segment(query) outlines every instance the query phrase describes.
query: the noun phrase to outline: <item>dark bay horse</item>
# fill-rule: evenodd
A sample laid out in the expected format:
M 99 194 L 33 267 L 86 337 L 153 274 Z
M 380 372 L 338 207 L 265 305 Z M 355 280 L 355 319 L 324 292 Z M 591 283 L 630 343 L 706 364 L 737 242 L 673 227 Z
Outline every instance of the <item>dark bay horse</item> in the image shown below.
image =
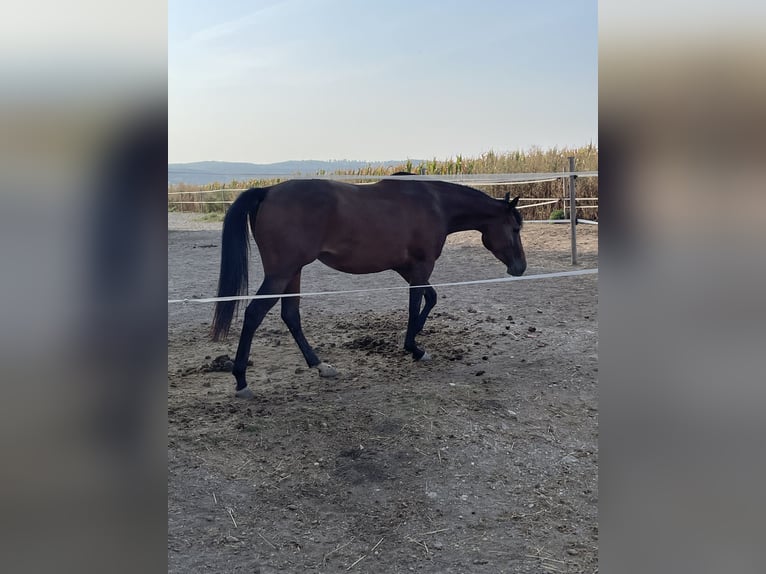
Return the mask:
M 426 360 L 430 357 L 415 341 L 438 297 L 428 281 L 448 234 L 465 230 L 478 230 L 487 249 L 506 266 L 509 274 L 516 276 L 524 274 L 526 262 L 520 236 L 522 217 L 516 207 L 519 198 L 493 199 L 476 189 L 448 182 L 396 179 L 385 179 L 374 184 L 356 185 L 330 180 L 291 180 L 270 187 L 249 189 L 241 194 L 229 208 L 224 219 L 218 297 L 248 294 L 248 222 L 261 256 L 264 278 L 256 294 L 280 295 L 300 292 L 301 268 L 317 259 L 330 267 L 347 273 L 360 274 L 394 270 L 411 285 L 423 286 L 409 290 L 409 316 L 404 347 L 417 360 Z M 253 300 L 248 304 L 233 368 L 237 397 L 253 397 L 244 376 L 254 332 L 279 297 Z M 335 369 L 318 358 L 302 333 L 298 297 L 282 297 L 281 315 L 310 368 L 317 368 L 321 376 L 336 376 Z M 236 301 L 223 301 L 216 304 L 211 333 L 214 342 L 227 336 L 237 305 Z

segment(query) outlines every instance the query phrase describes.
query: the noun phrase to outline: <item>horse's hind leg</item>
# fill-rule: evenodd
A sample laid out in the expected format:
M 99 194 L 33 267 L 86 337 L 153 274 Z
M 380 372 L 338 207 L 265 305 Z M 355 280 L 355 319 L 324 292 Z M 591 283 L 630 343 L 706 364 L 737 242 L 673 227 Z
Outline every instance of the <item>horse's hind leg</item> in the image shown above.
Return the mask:
M 302 329 L 299 309 L 300 301 L 300 297 L 282 297 L 282 303 L 281 316 L 297 344 L 309 367 L 318 369 L 320 376 L 325 377 L 333 377 L 337 375 L 337 371 L 330 365 L 321 361 L 317 356 L 313 349 L 304 336 Z M 289 283 L 285 291 L 285 294 L 300 292 L 300 282 L 301 274 L 299 271 Z
M 246 375 L 247 363 L 254 334 L 268 312 L 275 304 L 278 297 L 273 298 L 255 299 L 246 306 L 244 321 L 232 372 L 236 380 L 236 387 L 235 396 L 242 398 L 252 398 L 253 394 L 251 390 L 247 388 Z M 257 291 L 257 295 L 278 295 L 283 293 L 288 281 L 267 276 Z

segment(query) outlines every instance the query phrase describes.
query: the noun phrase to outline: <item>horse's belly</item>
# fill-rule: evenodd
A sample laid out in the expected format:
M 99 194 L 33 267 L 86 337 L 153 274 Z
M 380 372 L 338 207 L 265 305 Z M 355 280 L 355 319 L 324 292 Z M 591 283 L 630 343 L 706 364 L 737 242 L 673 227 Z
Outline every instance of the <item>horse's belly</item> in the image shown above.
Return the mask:
M 331 251 L 333 250 L 322 251 L 318 257 L 319 261 L 332 268 L 346 273 L 357 274 L 361 274 L 374 273 L 400 267 L 406 262 L 406 253 L 403 252 L 399 255 L 392 253 L 380 254 L 372 253 L 368 251 L 350 249 L 350 250 Z

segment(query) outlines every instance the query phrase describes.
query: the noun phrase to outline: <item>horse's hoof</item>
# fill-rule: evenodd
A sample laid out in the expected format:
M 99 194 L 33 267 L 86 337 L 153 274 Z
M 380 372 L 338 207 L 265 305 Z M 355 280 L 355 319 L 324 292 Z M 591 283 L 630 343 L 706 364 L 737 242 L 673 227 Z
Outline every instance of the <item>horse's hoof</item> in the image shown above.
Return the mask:
M 429 353 L 428 352 L 424 352 L 424 353 L 419 360 L 418 358 L 417 361 L 422 362 L 431 360 L 431 357 Z
M 250 388 L 246 387 L 245 388 L 235 391 L 235 397 L 243 399 L 253 399 L 255 395 L 254 394 Z
M 321 363 L 315 367 L 319 372 L 320 377 L 326 378 L 330 378 L 338 376 L 338 371 L 332 366 L 326 363 Z

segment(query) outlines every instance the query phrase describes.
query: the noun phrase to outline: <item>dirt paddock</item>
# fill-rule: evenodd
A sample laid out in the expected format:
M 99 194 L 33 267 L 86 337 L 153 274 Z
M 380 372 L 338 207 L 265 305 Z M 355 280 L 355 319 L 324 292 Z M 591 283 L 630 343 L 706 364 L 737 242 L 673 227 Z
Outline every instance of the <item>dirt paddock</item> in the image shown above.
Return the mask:
M 304 331 L 320 357 L 341 371 L 337 379 L 322 379 L 306 366 L 275 307 L 255 335 L 248 376 L 255 398 L 246 402 L 233 397 L 233 376 L 209 368 L 217 356 L 235 353 L 242 311 L 227 342 L 211 343 L 207 336 L 213 305 L 176 303 L 168 308 L 168 572 L 275 572 L 592 573 L 597 571 L 598 369 L 597 275 L 573 277 L 439 289 L 439 301 L 418 341 L 434 358 L 428 363 L 414 363 L 402 349 L 407 303 L 406 291 L 305 298 L 301 302 Z M 193 215 L 170 213 L 168 241 L 168 298 L 213 296 L 219 265 L 220 224 L 196 222 Z M 432 283 L 500 277 L 505 267 L 483 248 L 476 233 L 451 235 L 432 277 Z M 530 274 L 571 269 L 567 225 L 528 224 L 522 233 Z M 315 263 L 303 270 L 303 292 L 402 285 L 395 272 L 364 276 L 345 275 Z M 598 266 L 597 226 L 578 225 L 579 269 Z M 262 277 L 256 249 L 252 249 L 251 290 Z

